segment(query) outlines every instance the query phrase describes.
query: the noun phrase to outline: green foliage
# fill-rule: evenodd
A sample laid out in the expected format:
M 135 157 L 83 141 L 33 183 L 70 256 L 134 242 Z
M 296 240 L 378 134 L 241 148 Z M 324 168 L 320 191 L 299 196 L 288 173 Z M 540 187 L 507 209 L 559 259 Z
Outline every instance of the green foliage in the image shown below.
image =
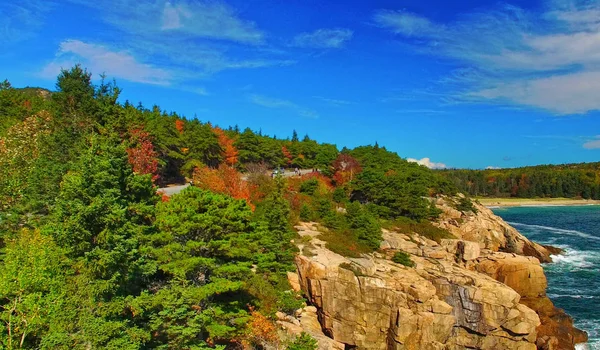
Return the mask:
M 533 198 L 555 198 L 559 197 L 593 199 L 600 199 L 600 162 L 589 163 L 554 165 L 543 165 L 528 167 L 504 169 L 470 170 L 461 170 L 457 169 L 438 171 L 451 182 L 462 192 L 471 196 Z
M 477 209 L 473 204 L 473 203 L 470 198 L 464 197 L 459 197 L 454 207 L 458 210 L 462 212 L 471 212 L 475 214 L 477 214 L 478 210 Z
M 38 347 L 40 339 L 48 333 L 48 326 L 56 315 L 67 302 L 65 286 L 66 280 L 64 273 L 65 265 L 65 258 L 61 249 L 57 247 L 51 237 L 45 236 L 38 231 L 22 230 L 17 239 L 9 240 L 6 248 L 2 266 L 0 270 L 0 319 L 3 325 L 0 329 L 0 347 L 8 349 L 19 348 L 34 348 Z
M 316 190 L 319 186 L 319 182 L 316 178 L 311 178 L 301 183 L 300 188 L 300 192 L 309 195 L 314 195 Z
M 400 232 L 409 234 L 416 233 L 422 236 L 435 241 L 439 243 L 443 239 L 452 239 L 456 238 L 451 233 L 444 229 L 434 226 L 431 222 L 427 221 L 422 221 L 418 222 L 407 218 L 399 218 L 392 221 L 386 223 L 385 226 L 390 229 L 396 230 Z
M 307 204 L 306 203 L 301 206 L 301 207 L 299 215 L 300 215 L 300 220 L 308 222 L 315 220 L 316 215 L 312 208 Z
M 401 251 L 397 252 L 396 252 L 392 258 L 392 261 L 399 264 L 409 267 L 413 267 L 414 266 L 414 262 L 410 259 L 410 255 L 408 253 Z
M 303 332 L 287 347 L 287 350 L 316 350 L 318 347 L 318 342 L 312 337 L 307 333 Z
M 333 192 L 332 196 L 333 200 L 337 203 L 344 203 L 348 201 L 348 195 L 345 188 L 343 187 L 337 187 Z
M 350 227 L 357 239 L 359 243 L 366 245 L 373 250 L 378 249 L 382 239 L 381 232 L 381 227 L 379 222 L 376 217 L 366 210 L 357 202 L 352 202 L 347 205 L 346 210 L 347 210 L 346 217 Z

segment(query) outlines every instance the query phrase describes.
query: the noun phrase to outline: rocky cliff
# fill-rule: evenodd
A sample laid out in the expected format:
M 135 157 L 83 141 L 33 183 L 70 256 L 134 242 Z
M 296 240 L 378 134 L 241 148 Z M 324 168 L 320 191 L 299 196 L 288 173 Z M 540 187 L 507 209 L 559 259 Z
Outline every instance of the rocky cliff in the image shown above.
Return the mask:
M 448 199 L 439 199 L 436 204 L 443 212 L 437 225 L 450 231 L 458 239 L 446 239 L 436 242 L 414 233 L 385 231 L 380 251 L 360 258 L 347 258 L 331 252 L 319 237 L 318 226 L 312 223 L 303 223 L 296 227 L 303 241 L 311 247 L 296 257 L 297 275 L 292 274 L 289 279 L 296 288 L 303 291 L 312 307 L 300 313 L 300 321 L 296 320 L 296 328 L 300 329 L 303 316 L 310 327 L 303 328 L 317 338 L 321 349 L 357 348 L 365 349 L 574 349 L 574 344 L 586 341 L 587 335 L 573 327 L 571 319 L 561 310 L 555 308 L 545 294 L 547 282 L 540 261 L 549 262 L 553 250 L 530 241 L 483 206 L 476 205 L 477 213 L 462 213 L 454 209 Z M 391 257 L 398 251 L 409 253 L 415 267 L 408 267 L 392 262 Z M 290 328 L 290 322 L 282 320 L 281 324 Z M 316 319 L 321 329 L 315 325 Z

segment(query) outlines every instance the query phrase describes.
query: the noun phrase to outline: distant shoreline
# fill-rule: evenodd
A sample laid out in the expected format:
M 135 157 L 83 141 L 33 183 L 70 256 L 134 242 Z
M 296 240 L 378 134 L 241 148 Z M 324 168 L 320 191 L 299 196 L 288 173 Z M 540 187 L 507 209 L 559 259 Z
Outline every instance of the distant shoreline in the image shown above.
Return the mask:
M 573 199 L 565 198 L 476 198 L 483 205 L 489 208 L 500 207 L 534 207 L 557 206 L 577 206 L 596 205 L 600 205 L 600 200 Z

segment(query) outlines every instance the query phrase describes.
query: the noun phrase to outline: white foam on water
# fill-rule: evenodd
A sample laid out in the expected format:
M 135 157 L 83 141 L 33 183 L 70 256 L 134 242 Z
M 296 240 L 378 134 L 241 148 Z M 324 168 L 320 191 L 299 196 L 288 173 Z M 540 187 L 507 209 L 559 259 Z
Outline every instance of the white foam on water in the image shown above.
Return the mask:
M 593 349 L 588 345 L 590 344 L 585 343 L 575 344 L 575 350 L 589 350 Z
M 577 299 L 594 299 L 598 298 L 597 296 L 583 295 L 575 294 L 577 295 L 567 294 L 548 294 L 547 296 L 552 299 L 557 298 L 565 297 Z
M 594 263 L 590 260 L 597 258 L 597 253 L 593 252 L 586 251 L 570 250 L 565 250 L 565 254 L 555 255 L 551 255 L 552 260 L 554 264 L 561 265 L 567 265 L 583 269 L 590 268 L 594 267 Z
M 512 226 L 529 228 L 533 229 L 544 230 L 556 233 L 571 235 L 594 240 L 599 240 L 600 242 L 600 237 L 595 236 L 590 234 L 575 230 L 562 229 L 553 227 L 538 225 L 532 225 L 520 223 L 512 222 L 506 222 Z

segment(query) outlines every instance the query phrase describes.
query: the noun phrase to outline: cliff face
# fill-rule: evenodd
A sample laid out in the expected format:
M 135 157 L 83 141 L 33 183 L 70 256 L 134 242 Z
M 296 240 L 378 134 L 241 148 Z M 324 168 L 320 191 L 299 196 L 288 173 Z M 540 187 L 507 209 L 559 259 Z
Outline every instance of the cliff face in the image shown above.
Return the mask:
M 575 343 L 585 341 L 586 334 L 572 327 L 572 320 L 561 310 L 556 309 L 545 295 L 547 282 L 538 258 L 547 261 L 551 258 L 548 248 L 530 242 L 487 209 L 477 205 L 478 215 L 465 215 L 451 208 L 443 199 L 436 203 L 444 212 L 438 224 L 462 239 L 443 240 L 439 243 L 409 232 L 404 233 L 384 231 L 381 251 L 361 258 L 346 258 L 329 251 L 320 239 L 316 224 L 304 223 L 297 227 L 300 236 L 310 236 L 310 256 L 300 255 L 296 258 L 297 276 L 291 275 L 292 284 L 302 290 L 315 308 L 323 333 L 336 342 L 320 342 L 321 348 L 340 348 L 339 344 L 362 349 L 573 349 Z M 416 266 L 408 267 L 392 262 L 391 258 L 397 250 L 409 253 Z M 320 333 L 312 329 L 311 334 Z

